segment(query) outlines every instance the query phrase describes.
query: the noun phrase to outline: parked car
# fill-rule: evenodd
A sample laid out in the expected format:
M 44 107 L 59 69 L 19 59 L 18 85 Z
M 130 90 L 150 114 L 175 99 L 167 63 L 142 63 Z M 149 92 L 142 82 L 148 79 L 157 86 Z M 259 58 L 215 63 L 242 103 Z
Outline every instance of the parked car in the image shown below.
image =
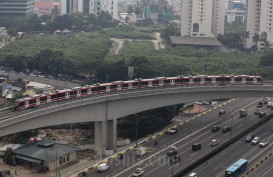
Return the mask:
M 267 145 L 268 144 L 268 140 L 266 139 L 264 140 L 262 140 L 259 144 L 260 147 L 263 147 Z
M 177 150 L 174 148 L 170 149 L 167 153 L 167 156 L 173 156 L 177 154 Z
M 229 126 L 225 126 L 224 128 L 223 126 L 222 132 L 225 133 L 229 133 L 227 132 L 231 131 L 231 127 Z
M 260 112 L 259 114 L 259 118 L 262 118 L 266 116 L 266 113 L 264 112 Z
M 216 132 L 220 131 L 220 127 L 218 126 L 213 126 L 211 130 L 212 132 Z
M 140 168 L 137 168 L 136 172 L 132 174 L 132 177 L 139 177 L 144 175 L 144 170 Z
M 220 110 L 219 112 L 219 116 L 220 116 L 226 113 L 226 111 L 224 110 Z
M 260 138 L 258 137 L 256 137 L 252 139 L 251 143 L 254 145 L 260 142 Z
M 248 134 L 245 140 L 247 142 L 251 142 L 252 140 L 255 136 L 255 135 L 251 133 L 252 134 Z
M 215 146 L 219 144 L 219 141 L 215 139 L 211 140 L 211 141 L 209 145 L 211 146 Z

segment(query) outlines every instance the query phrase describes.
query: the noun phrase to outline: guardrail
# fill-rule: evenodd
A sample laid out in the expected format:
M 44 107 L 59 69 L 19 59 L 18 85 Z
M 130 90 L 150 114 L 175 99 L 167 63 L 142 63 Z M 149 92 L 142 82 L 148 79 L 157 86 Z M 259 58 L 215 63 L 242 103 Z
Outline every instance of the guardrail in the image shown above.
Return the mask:
M 174 175 L 174 177 L 182 177 L 204 162 L 212 157 L 226 148 L 231 144 L 233 143 L 247 134 L 269 120 L 269 119 L 273 117 L 273 114 L 270 114 L 270 115 L 264 118 L 252 125 L 237 134 L 229 140 L 225 142 L 218 147 L 212 150 L 206 154 L 202 156 L 198 159 L 190 164 L 186 166 L 181 170 Z

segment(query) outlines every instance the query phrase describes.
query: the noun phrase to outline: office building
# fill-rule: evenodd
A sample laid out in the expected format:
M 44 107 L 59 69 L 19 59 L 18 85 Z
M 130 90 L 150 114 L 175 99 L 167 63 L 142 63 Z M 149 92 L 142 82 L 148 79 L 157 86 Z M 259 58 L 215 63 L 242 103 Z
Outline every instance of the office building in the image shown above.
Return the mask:
M 219 34 L 224 34 L 224 30 L 225 8 L 225 3 L 224 1 L 216 0 L 183 0 L 182 2 L 181 25 L 181 36 L 202 37 L 213 37 L 218 35 Z
M 80 12 L 87 13 L 93 13 L 97 15 L 99 15 L 101 11 L 107 11 L 115 18 L 117 18 L 117 12 L 118 0 L 62 0 L 62 14 L 68 14 Z
M 246 22 L 245 26 L 246 30 L 249 35 L 246 37 L 245 46 L 247 49 L 252 48 L 252 47 L 257 45 L 257 49 L 260 50 L 272 49 L 273 47 L 273 0 L 249 0 L 247 1 L 246 10 Z
M 26 18 L 32 15 L 33 15 L 34 11 L 34 0 L 0 0 L 0 16 L 9 17 L 15 17 L 19 16 L 26 17 Z

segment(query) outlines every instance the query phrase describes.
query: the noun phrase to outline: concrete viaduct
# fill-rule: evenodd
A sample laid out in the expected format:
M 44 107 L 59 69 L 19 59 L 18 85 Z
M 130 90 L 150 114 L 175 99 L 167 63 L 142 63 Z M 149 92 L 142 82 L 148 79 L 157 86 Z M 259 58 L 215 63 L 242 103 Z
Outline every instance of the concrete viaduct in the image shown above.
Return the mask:
M 199 100 L 221 99 L 228 98 L 238 98 L 273 96 L 273 85 L 269 84 L 262 85 L 234 85 L 212 86 L 198 86 L 180 87 L 182 86 L 170 87 L 154 88 L 137 90 L 133 90 L 125 92 L 108 93 L 85 98 L 72 100 L 63 104 L 51 105 L 47 107 L 42 107 L 29 112 L 30 111 L 22 112 L 23 113 L 0 121 L 0 137 L 11 134 L 31 129 L 56 125 L 83 122 L 95 122 L 95 145 L 99 154 L 104 154 L 106 149 L 109 150 L 114 150 L 116 146 L 117 123 L 117 119 L 132 114 L 160 107 Z

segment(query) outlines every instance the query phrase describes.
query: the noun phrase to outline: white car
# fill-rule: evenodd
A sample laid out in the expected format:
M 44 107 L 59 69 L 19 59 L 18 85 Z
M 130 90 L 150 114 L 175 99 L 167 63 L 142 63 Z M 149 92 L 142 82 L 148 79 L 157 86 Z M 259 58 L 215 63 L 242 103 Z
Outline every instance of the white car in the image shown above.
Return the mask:
M 102 172 L 108 170 L 110 166 L 109 165 L 105 163 L 100 163 L 102 164 L 99 164 L 97 168 L 98 172 Z
M 29 75 L 34 77 L 38 75 L 33 74 L 35 73 L 30 73 Z
M 256 137 L 252 139 L 251 143 L 255 145 L 256 144 L 260 142 L 260 138 L 258 137 Z
M 192 173 L 188 176 L 191 177 L 197 177 L 197 173 Z
M 215 146 L 219 144 L 219 141 L 215 139 L 213 139 L 212 141 L 211 139 L 210 146 Z
M 259 144 L 260 147 L 263 147 L 267 145 L 268 144 L 268 140 L 266 139 L 264 140 L 262 140 Z
M 137 168 L 136 172 L 131 175 L 133 177 L 139 177 L 143 175 L 144 175 L 144 170 L 140 168 Z
M 267 103 L 267 107 L 269 107 L 273 106 L 273 101 L 272 103 L 271 101 Z
M 46 77 L 42 75 L 38 75 L 38 77 L 43 78 L 44 78 Z

